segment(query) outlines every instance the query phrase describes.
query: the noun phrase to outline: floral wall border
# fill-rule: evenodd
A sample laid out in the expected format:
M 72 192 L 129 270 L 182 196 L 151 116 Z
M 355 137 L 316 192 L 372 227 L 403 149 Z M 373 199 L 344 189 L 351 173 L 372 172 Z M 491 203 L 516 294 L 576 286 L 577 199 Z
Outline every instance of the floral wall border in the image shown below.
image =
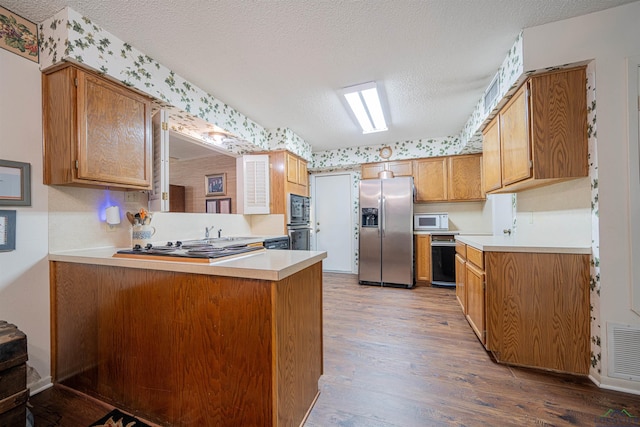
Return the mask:
M 39 62 L 38 47 L 38 28 L 36 24 L 5 8 L 0 5 L 0 41 L 1 39 L 0 47 L 6 50 L 24 58 L 37 63 Z

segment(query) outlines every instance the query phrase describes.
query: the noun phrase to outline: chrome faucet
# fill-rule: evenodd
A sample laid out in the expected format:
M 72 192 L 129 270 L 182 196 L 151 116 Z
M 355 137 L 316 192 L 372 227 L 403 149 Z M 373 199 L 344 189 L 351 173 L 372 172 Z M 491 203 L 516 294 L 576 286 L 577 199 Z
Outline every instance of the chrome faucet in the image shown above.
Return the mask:
M 209 239 L 209 232 L 215 228 L 216 227 L 212 226 L 210 227 L 205 227 L 205 238 Z

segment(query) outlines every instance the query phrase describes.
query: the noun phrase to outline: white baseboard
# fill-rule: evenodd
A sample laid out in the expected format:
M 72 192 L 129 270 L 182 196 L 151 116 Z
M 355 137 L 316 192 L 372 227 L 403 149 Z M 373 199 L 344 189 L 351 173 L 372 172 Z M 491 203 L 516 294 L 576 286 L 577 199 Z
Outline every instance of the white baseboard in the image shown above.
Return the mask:
M 51 381 L 51 376 L 47 376 L 49 377 L 42 378 L 35 382 L 27 385 L 30 391 L 30 396 L 32 396 L 45 390 L 53 386 L 53 384 Z

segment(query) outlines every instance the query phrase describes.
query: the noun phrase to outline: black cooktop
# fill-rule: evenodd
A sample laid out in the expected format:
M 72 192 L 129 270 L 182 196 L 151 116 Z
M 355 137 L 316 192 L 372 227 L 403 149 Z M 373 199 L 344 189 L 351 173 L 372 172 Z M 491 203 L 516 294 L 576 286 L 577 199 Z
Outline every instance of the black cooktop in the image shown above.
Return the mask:
M 176 243 L 170 242 L 164 245 L 153 245 L 149 244 L 144 247 L 136 244 L 132 249 L 118 250 L 116 254 L 145 256 L 146 255 L 153 256 L 161 256 L 185 258 L 205 258 L 212 259 L 247 253 L 265 249 L 261 246 L 231 245 L 223 247 L 217 247 L 209 244 L 201 243 L 184 243 L 177 241 Z

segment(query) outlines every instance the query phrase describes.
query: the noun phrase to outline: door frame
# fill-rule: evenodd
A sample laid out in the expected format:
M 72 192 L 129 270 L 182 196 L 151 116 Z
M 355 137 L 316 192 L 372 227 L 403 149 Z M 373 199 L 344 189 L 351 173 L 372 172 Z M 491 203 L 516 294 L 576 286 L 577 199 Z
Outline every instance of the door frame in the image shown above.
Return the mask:
M 351 205 L 349 222 L 352 235 L 350 240 L 351 248 L 349 252 L 351 257 L 350 262 L 352 274 L 358 274 L 358 266 L 357 262 L 358 256 L 358 225 L 356 221 L 358 206 L 358 186 L 361 175 L 351 171 L 346 170 L 344 171 L 339 171 L 312 173 L 309 180 L 311 200 L 311 219 L 312 229 L 311 246 L 312 250 L 317 250 L 317 239 L 315 231 L 316 227 L 316 202 L 317 198 L 316 191 L 317 187 L 315 181 L 317 177 L 322 177 L 340 175 L 348 175 L 351 183 L 350 193 L 350 205 Z

